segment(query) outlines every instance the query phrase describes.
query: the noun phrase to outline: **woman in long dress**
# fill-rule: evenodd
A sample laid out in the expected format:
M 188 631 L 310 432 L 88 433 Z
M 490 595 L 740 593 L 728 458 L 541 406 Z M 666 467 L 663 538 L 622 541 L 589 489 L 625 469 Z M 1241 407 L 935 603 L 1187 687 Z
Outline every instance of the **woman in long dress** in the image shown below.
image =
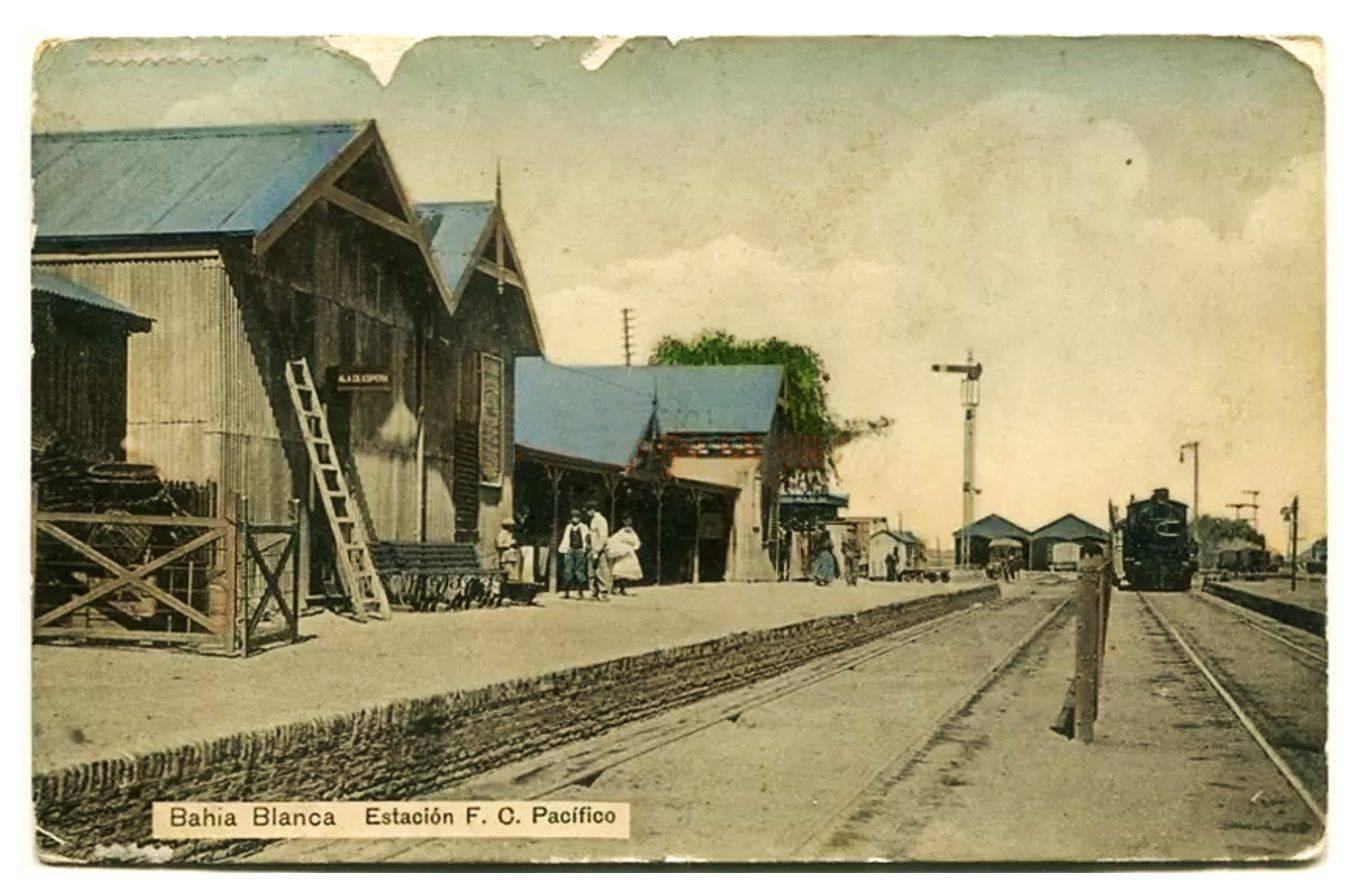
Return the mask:
M 837 562 L 833 549 L 830 535 L 824 532 L 819 540 L 812 563 L 811 572 L 815 585 L 825 586 L 838 577 L 838 569 Z
M 632 527 L 632 520 L 626 516 L 621 527 L 607 539 L 605 551 L 608 560 L 613 581 L 613 594 L 628 595 L 625 587 L 625 583 L 641 580 L 643 576 L 642 569 L 637 556 L 641 541 Z

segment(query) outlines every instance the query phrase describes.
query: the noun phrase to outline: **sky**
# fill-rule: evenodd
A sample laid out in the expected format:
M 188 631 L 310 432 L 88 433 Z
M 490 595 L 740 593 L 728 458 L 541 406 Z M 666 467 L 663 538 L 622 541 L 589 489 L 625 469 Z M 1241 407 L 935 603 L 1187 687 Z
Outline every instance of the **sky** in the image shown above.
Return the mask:
M 1104 525 L 1107 505 L 1164 486 L 1191 502 L 1191 465 L 1177 462 L 1181 442 L 1201 441 L 1201 510 L 1232 516 L 1246 489 L 1260 490 L 1260 527 L 1277 549 L 1288 544 L 1279 509 L 1300 494 L 1302 546 L 1325 532 L 1324 100 L 1309 69 L 1277 45 L 1241 38 L 881 38 L 631 41 L 592 72 L 580 65 L 591 40 L 427 39 L 410 48 L 384 82 L 339 45 L 312 39 L 75 41 L 50 47 L 35 63 L 34 129 L 55 130 L 376 118 L 410 196 L 419 201 L 490 198 L 497 159 L 503 168 L 505 209 L 553 361 L 621 362 L 620 308 L 633 307 L 640 343 L 720 327 L 745 337 L 776 335 L 812 345 L 828 362 L 832 408 L 845 417 L 891 416 L 892 433 L 845 448 L 836 488 L 850 493 L 852 513 L 882 515 L 943 543 L 960 523 L 961 414 L 957 381 L 930 372 L 932 362 L 961 362 L 971 348 L 984 367 L 978 439 L 976 514 L 995 512 L 1031 529 L 1069 511 Z

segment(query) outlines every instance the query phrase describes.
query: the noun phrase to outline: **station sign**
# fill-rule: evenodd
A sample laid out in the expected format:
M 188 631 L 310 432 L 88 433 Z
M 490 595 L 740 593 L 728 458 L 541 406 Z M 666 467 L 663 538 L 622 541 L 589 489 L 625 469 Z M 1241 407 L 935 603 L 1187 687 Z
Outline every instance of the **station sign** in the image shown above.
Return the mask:
M 341 391 L 390 391 L 392 386 L 391 373 L 385 370 L 365 369 L 349 369 L 341 368 L 336 375 L 336 388 Z

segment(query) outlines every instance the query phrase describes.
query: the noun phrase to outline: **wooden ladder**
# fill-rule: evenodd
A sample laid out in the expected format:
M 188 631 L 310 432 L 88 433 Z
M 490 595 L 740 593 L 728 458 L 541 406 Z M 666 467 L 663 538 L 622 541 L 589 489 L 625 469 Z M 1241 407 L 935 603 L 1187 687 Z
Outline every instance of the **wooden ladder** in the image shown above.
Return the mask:
M 386 591 L 375 567 L 356 505 L 346 481 L 306 359 L 295 359 L 286 362 L 285 378 L 306 448 L 315 483 L 327 516 L 335 547 L 337 568 L 343 587 L 358 620 L 364 622 L 372 614 L 382 619 L 390 619 L 391 610 Z

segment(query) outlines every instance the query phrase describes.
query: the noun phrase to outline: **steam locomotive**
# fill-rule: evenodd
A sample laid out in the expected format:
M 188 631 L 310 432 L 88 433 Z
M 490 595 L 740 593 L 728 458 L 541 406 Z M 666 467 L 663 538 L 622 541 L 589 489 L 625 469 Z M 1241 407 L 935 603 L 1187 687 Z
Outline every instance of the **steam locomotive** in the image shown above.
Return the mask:
M 1125 517 L 1120 523 L 1123 573 L 1125 588 L 1152 591 L 1183 591 L 1189 589 L 1197 563 L 1197 547 L 1191 535 L 1187 520 L 1187 505 L 1170 499 L 1168 488 L 1159 488 L 1146 500 L 1130 500 Z

